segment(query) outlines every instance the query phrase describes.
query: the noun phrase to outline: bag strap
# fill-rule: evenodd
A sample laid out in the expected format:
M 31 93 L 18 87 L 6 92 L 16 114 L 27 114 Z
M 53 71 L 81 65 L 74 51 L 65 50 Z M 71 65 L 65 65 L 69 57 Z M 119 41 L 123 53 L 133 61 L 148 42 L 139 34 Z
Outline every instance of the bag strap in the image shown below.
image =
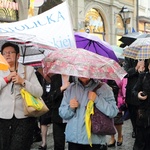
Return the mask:
M 98 88 L 99 89 L 103 84 L 104 83 L 99 83 L 93 90 L 93 92 L 96 92 Z
M 26 79 L 26 66 L 24 66 L 24 79 Z

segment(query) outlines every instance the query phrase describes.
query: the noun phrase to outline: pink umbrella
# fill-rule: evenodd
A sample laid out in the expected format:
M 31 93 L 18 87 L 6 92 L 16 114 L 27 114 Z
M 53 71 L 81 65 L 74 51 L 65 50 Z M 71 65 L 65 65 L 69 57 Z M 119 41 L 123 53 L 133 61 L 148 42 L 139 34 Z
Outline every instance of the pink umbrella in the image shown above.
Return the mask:
M 115 61 L 113 59 L 107 58 L 86 50 L 84 49 L 79 48 L 75 49 L 69 49 L 57 50 L 52 52 L 48 55 L 42 60 L 42 65 L 44 74 L 46 75 L 50 73 L 62 74 L 80 77 L 84 77 L 96 79 L 108 79 L 117 80 L 122 80 L 126 73 L 122 67 Z

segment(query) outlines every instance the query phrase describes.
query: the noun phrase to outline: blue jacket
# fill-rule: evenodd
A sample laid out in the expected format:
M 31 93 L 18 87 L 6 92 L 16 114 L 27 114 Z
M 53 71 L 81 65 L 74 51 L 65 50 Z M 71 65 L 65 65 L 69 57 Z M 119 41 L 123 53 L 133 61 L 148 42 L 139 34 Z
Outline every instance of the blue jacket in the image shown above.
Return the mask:
M 92 80 L 85 86 L 83 86 L 79 81 L 76 83 L 72 83 L 64 93 L 64 96 L 61 104 L 59 108 L 59 115 L 64 119 L 68 121 L 65 132 L 66 137 L 66 141 L 81 144 L 89 144 L 88 141 L 85 124 L 84 118 L 85 116 L 86 106 L 88 102 L 88 91 L 92 91 L 99 83 L 93 80 Z M 111 88 L 105 83 L 103 83 L 103 85 L 97 91 L 97 96 L 95 102 L 96 107 L 102 112 L 108 116 L 112 118 L 116 116 L 118 112 L 118 108 L 117 108 L 115 99 Z M 106 136 L 104 136 L 92 134 L 92 144 L 105 144 L 106 142 Z M 76 98 L 77 99 L 79 103 L 79 107 L 75 110 L 71 109 L 69 105 L 69 101 L 74 98 Z

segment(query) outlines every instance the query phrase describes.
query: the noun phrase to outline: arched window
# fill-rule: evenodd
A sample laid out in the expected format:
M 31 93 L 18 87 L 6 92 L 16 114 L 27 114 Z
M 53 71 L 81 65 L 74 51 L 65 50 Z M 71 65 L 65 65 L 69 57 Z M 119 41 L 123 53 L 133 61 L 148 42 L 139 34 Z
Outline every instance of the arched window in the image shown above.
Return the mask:
M 124 28 L 121 16 L 117 14 L 116 17 L 116 27 L 119 29 L 123 29 Z
M 87 13 L 85 17 L 85 28 L 86 32 L 98 35 L 100 38 L 104 40 L 105 31 L 103 18 L 102 17 L 98 10 L 94 8 L 91 8 Z
M 117 14 L 115 17 L 116 17 L 116 27 L 117 31 L 116 34 L 117 32 L 116 41 L 117 39 L 116 43 L 119 47 L 122 43 L 122 42 L 118 40 L 121 38 L 124 31 L 124 28 L 121 16 Z

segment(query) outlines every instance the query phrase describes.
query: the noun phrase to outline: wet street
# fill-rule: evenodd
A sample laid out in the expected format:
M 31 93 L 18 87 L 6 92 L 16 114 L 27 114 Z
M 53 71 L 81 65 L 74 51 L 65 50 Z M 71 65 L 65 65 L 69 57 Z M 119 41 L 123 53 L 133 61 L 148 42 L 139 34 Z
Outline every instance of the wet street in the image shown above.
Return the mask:
M 132 150 L 133 145 L 134 141 L 134 140 L 131 135 L 132 134 L 132 130 L 130 120 L 126 121 L 125 120 L 123 127 L 123 142 L 122 146 L 118 146 L 117 148 L 117 146 L 113 148 L 108 148 L 108 150 Z M 48 146 L 47 150 L 53 150 L 53 143 L 52 130 L 50 125 L 48 133 L 48 137 L 47 141 L 48 139 L 47 145 L 48 143 L 47 148 Z M 41 142 L 37 142 L 32 145 L 32 149 L 30 150 L 38 150 L 38 146 L 39 146 Z M 107 136 L 107 141 L 109 140 L 109 136 Z M 66 143 L 66 149 L 64 150 L 67 150 L 67 145 Z
M 130 121 L 130 120 L 126 121 L 125 120 L 123 127 L 123 142 L 122 146 L 118 146 L 117 148 L 117 146 L 113 148 L 108 148 L 108 150 L 133 150 L 134 138 L 132 138 L 132 127 Z M 107 137 L 107 141 L 109 139 L 108 135 Z

